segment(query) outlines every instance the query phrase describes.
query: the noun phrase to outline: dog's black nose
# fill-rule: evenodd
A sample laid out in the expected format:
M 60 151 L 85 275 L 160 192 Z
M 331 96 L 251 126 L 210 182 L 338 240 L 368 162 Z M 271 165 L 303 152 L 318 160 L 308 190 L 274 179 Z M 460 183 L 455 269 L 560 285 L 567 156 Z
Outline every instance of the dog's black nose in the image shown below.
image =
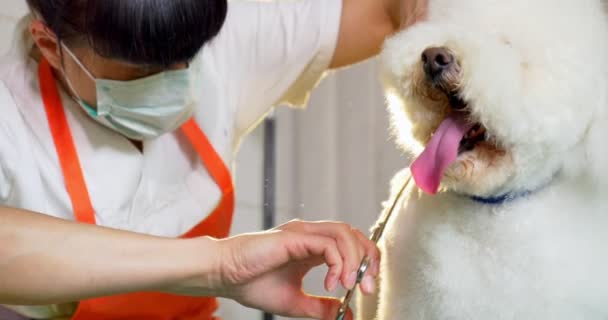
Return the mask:
M 445 47 L 433 47 L 425 49 L 422 55 L 422 59 L 424 66 L 424 70 L 427 75 L 431 80 L 435 80 L 454 65 L 455 61 L 453 54 Z

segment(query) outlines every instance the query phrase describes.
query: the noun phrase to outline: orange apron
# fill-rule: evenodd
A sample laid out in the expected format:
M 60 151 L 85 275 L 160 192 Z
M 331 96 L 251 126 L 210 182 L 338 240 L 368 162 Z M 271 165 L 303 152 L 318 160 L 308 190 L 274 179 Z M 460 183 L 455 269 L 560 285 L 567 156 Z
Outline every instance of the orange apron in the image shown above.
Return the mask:
M 212 316 L 218 308 L 217 299 L 209 297 L 186 297 L 161 293 L 143 292 L 92 299 L 81 301 L 72 319 L 77 320 L 128 320 L 135 319 L 158 320 L 202 320 L 219 319 Z M 47 61 L 42 60 L 39 65 L 39 83 L 49 125 L 62 171 L 67 191 L 71 201 L 76 220 L 81 223 L 96 224 L 95 212 L 91 202 L 67 119 L 51 68 Z M 191 143 L 211 176 L 222 191 L 222 197 L 217 207 L 209 216 L 180 238 L 189 238 L 205 236 L 224 238 L 229 235 L 234 208 L 234 192 L 230 172 L 205 135 L 192 118 L 180 128 Z

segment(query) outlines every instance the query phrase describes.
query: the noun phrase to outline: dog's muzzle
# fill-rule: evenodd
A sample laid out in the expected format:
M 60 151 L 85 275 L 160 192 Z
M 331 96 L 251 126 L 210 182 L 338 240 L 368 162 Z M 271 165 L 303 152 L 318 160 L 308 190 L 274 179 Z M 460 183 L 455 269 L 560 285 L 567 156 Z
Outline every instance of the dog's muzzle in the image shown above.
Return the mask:
M 450 49 L 443 47 L 431 47 L 424 50 L 421 57 L 422 61 L 423 70 L 429 85 L 446 93 L 450 99 L 450 105 L 455 109 L 461 109 L 465 107 L 465 105 L 458 97 L 457 91 L 460 80 L 460 66 L 455 56 Z
M 454 56 L 447 48 L 443 47 L 431 47 L 423 51 L 422 56 L 422 60 L 425 73 L 428 79 L 433 82 L 440 81 L 444 74 L 450 72 L 455 65 L 455 60 Z

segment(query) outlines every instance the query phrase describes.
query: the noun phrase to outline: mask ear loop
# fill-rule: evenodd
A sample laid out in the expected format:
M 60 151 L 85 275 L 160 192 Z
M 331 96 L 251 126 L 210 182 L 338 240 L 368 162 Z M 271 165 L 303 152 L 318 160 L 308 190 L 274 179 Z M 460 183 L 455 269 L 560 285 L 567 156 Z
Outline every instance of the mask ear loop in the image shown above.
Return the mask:
M 97 110 L 93 108 L 80 97 L 76 91 L 66 72 L 65 71 L 65 67 L 62 59 L 62 66 L 63 70 L 62 71 L 65 81 L 69 88 L 72 93 L 72 98 L 86 110 L 91 116 L 95 117 L 99 116 Z M 83 71 L 91 80 L 95 82 L 96 81 L 95 77 L 91 73 L 64 43 L 61 44 L 62 51 L 67 52 L 72 59 Z
M 91 80 L 96 81 L 95 77 L 82 63 L 69 48 L 62 42 L 61 45 L 62 47 L 79 67 L 80 67 Z

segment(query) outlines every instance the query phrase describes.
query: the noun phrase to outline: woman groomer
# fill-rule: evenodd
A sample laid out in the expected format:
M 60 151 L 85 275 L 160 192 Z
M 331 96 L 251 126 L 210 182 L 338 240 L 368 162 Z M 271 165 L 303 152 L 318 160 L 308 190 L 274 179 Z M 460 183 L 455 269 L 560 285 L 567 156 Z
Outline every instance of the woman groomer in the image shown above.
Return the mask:
M 32 13 L 24 18 L 17 33 L 14 49 L 0 67 L 0 192 L 0 302 L 4 308 L 30 319 L 74 319 L 78 320 L 125 319 L 212 319 L 217 306 L 214 296 L 228 297 L 245 305 L 288 316 L 332 319 L 339 301 L 308 296 L 301 289 L 302 278 L 314 265 L 328 264 L 325 288 L 353 287 L 358 262 L 366 254 L 373 258 L 373 268 L 362 284 L 363 291 L 372 293 L 379 260 L 377 249 L 360 232 L 337 222 L 292 222 L 270 231 L 228 238 L 235 203 L 230 166 L 240 140 L 276 103 L 304 104 L 311 89 L 327 69 L 348 65 L 377 54 L 384 38 L 400 26 L 410 25 L 425 8 L 421 1 L 375 0 L 305 0 L 282 2 L 230 2 L 218 0 L 27 0 Z

